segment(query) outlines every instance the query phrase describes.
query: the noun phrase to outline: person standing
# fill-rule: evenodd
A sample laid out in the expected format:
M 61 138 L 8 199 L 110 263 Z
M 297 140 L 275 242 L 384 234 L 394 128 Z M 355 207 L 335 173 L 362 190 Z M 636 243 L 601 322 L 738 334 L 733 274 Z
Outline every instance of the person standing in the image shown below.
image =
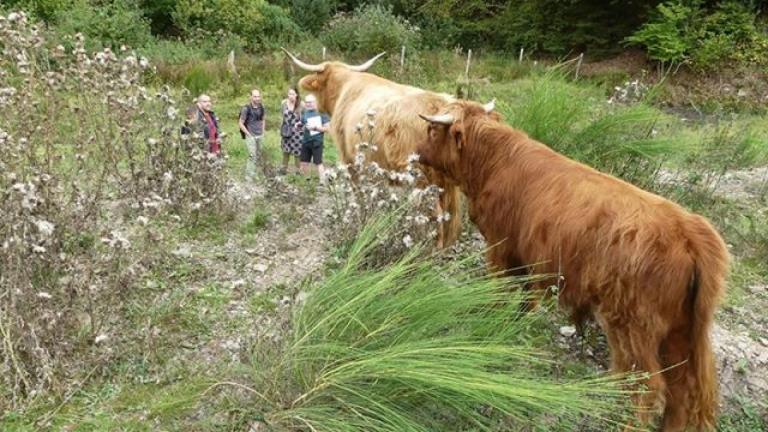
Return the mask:
M 261 95 L 259 89 L 252 89 L 250 100 L 241 110 L 239 120 L 239 128 L 241 132 L 241 136 L 245 139 L 246 146 L 248 150 L 248 159 L 246 165 L 245 172 L 247 179 L 253 179 L 256 173 L 256 166 L 259 162 L 262 147 L 263 137 L 265 130 L 265 117 L 266 113 L 262 101 Z
M 300 156 L 302 173 L 308 176 L 310 172 L 310 162 L 314 163 L 317 168 L 321 181 L 323 181 L 324 170 L 323 163 L 323 149 L 324 133 L 329 130 L 329 117 L 325 114 L 321 114 L 317 109 L 317 102 L 315 96 L 310 94 L 305 99 L 305 109 L 301 116 L 301 124 L 303 127 L 302 147 Z
M 197 117 L 198 123 L 202 125 L 203 135 L 206 140 L 209 144 L 209 152 L 214 154 L 219 155 L 221 151 L 221 139 L 218 119 L 212 109 L 211 97 L 205 94 L 201 94 L 197 101 L 198 113 Z
M 282 168 L 282 172 L 286 173 L 288 168 L 289 160 L 293 155 L 296 171 L 300 170 L 299 160 L 302 144 L 302 131 L 296 126 L 300 125 L 301 115 L 301 103 L 298 90 L 295 88 L 289 88 L 286 99 L 281 102 L 281 112 L 282 120 L 280 132 L 281 132 L 281 148 L 283 155 Z

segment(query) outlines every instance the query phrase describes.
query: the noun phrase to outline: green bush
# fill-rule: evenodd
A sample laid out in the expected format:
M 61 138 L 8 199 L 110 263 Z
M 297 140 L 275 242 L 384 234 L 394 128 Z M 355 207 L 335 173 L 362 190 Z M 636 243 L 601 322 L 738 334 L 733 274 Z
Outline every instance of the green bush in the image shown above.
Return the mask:
M 291 15 L 293 19 L 302 29 L 311 33 L 316 34 L 321 31 L 324 26 L 331 20 L 335 7 L 335 0 L 291 0 L 290 5 Z
M 419 45 L 420 37 L 419 29 L 404 19 L 395 15 L 390 8 L 377 5 L 366 5 L 357 9 L 351 14 L 340 14 L 333 19 L 326 30 L 320 34 L 320 38 L 329 48 L 347 53 L 360 54 L 367 54 L 384 51 L 398 52 L 403 45 L 411 49 Z
M 142 47 L 153 39 L 150 31 L 149 22 L 143 16 L 135 1 L 111 1 L 95 4 L 86 0 L 75 0 L 72 7 L 59 11 L 55 18 L 57 31 L 63 35 L 71 35 L 77 33 L 83 33 L 89 46 L 95 48 L 110 47 L 114 49 L 124 45 L 131 47 Z
M 756 12 L 750 7 L 737 0 L 729 0 L 718 3 L 716 7 L 710 10 L 706 9 L 698 1 L 693 3 L 676 0 L 662 3 L 656 8 L 658 14 L 625 41 L 645 47 L 650 58 L 667 63 L 679 63 L 689 59 L 695 69 L 711 70 L 733 62 L 753 64 L 765 64 L 768 60 L 768 36 L 756 26 Z
M 293 39 L 300 33 L 298 26 L 291 20 L 286 11 L 278 6 L 270 4 L 263 0 L 242 1 L 238 0 L 178 0 L 173 15 L 174 23 L 186 36 L 192 36 L 202 31 L 212 33 L 224 31 L 238 36 L 259 49 L 276 47 L 281 41 Z
M 703 69 L 712 69 L 727 61 L 732 60 L 748 63 L 765 63 L 768 58 L 768 36 L 755 25 L 756 15 L 754 11 L 739 1 L 731 0 L 719 3 L 716 9 L 701 20 L 695 35 L 697 43 L 691 55 L 695 65 Z
M 641 45 L 645 47 L 650 58 L 661 62 L 678 63 L 684 61 L 691 50 L 690 27 L 695 10 L 679 1 L 660 3 L 657 8 L 657 15 L 626 40 L 631 43 Z
M 10 10 L 23 10 L 34 17 L 47 21 L 53 20 L 57 14 L 72 8 L 77 0 L 6 0 L 0 3 L 0 8 L 6 8 Z

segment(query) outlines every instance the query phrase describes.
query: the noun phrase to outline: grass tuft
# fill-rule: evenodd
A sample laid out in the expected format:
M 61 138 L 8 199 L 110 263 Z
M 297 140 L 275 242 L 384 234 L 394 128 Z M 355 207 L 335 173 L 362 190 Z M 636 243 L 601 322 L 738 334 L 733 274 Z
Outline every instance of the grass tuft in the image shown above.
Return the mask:
M 541 346 L 541 313 L 520 313 L 522 294 L 508 290 L 527 280 L 464 276 L 459 263 L 439 264 L 430 259 L 420 258 L 417 249 L 388 267 L 372 270 L 365 257 L 381 234 L 386 232 L 392 220 L 384 217 L 364 229 L 345 263 L 310 292 L 296 312 L 288 334 L 269 356 L 257 354 L 253 388 L 260 391 L 257 401 L 266 423 L 279 430 L 390 431 L 463 430 L 490 430 L 501 421 L 514 426 L 530 425 L 543 418 L 562 427 L 571 427 L 587 418 L 597 423 L 622 422 L 624 402 L 629 392 L 623 389 L 624 378 L 601 376 L 581 380 L 557 381 L 547 374 L 549 360 L 537 347 Z

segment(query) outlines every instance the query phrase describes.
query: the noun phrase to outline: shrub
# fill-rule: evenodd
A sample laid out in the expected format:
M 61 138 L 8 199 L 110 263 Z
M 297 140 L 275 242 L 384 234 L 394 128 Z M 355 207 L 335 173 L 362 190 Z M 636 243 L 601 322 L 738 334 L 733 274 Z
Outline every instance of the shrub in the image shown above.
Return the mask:
M 19 9 L 23 10 L 31 15 L 31 17 L 38 18 L 45 21 L 53 21 L 58 14 L 72 8 L 78 0 L 4 0 L 4 5 L 0 5 L 0 8 L 7 7 L 10 9 Z
M 363 5 L 350 14 L 339 14 L 328 24 L 328 28 L 320 34 L 320 38 L 329 48 L 351 54 L 369 54 L 383 51 L 398 52 L 402 46 L 412 49 L 419 44 L 420 36 L 419 29 L 413 26 L 406 20 L 393 14 L 392 9 L 379 5 Z
M 335 7 L 336 2 L 333 0 L 291 0 L 290 4 L 291 15 L 296 23 L 304 30 L 314 35 L 321 31 L 325 25 L 329 22 L 332 17 Z
M 711 70 L 733 61 L 747 63 L 764 64 L 768 59 L 768 37 L 755 25 L 756 15 L 754 10 L 742 2 L 734 0 L 719 2 L 715 8 L 710 10 L 703 8 L 701 3 L 689 3 L 676 0 L 658 4 L 657 15 L 625 41 L 644 46 L 650 58 L 667 63 L 679 63 L 688 59 L 696 69 Z
M 657 8 L 657 16 L 645 24 L 636 32 L 626 39 L 628 42 L 644 46 L 650 58 L 661 62 L 676 63 L 684 61 L 690 53 L 692 47 L 690 38 L 691 24 L 695 10 L 679 1 L 672 1 L 659 4 Z
M 73 50 L 61 46 L 49 47 L 40 29 L 30 25 L 25 14 L 13 13 L 0 19 L 0 107 L 15 113 L 0 120 L 0 216 L 0 236 L 3 240 L 0 258 L 0 380 L 0 407 L 23 407 L 26 401 L 49 389 L 52 396 L 61 396 L 76 382 L 96 370 L 121 350 L 112 349 L 122 324 L 120 302 L 161 253 L 149 247 L 162 237 L 149 220 L 170 213 L 194 218 L 198 213 L 214 214 L 223 204 L 222 161 L 205 153 L 199 137 L 181 138 L 178 130 L 180 121 L 173 97 L 166 88 L 153 95 L 140 83 L 149 63 L 129 52 L 118 54 L 109 49 L 89 54 L 81 34 L 72 39 Z
M 148 20 L 143 16 L 135 1 L 109 1 L 101 3 L 97 6 L 86 0 L 75 0 L 72 7 L 59 11 L 55 17 L 56 29 L 60 35 L 72 35 L 80 32 L 87 37 L 88 47 L 92 49 L 99 49 L 105 47 L 116 49 L 123 45 L 134 47 L 141 47 L 149 43 L 152 39 Z
M 358 132 L 360 139 L 354 163 L 348 165 L 340 164 L 335 168 L 327 169 L 325 180 L 332 201 L 324 213 L 324 225 L 334 233 L 333 245 L 344 250 L 352 245 L 364 227 L 384 213 L 392 213 L 398 219 L 386 236 L 382 235 L 372 252 L 378 265 L 384 265 L 408 253 L 414 246 L 431 242 L 436 236 L 437 223 L 453 215 L 433 215 L 439 191 L 436 186 L 426 186 L 424 176 L 414 164 L 418 159 L 416 155 L 411 156 L 404 171 L 386 170 L 376 163 L 367 161 L 367 155 L 378 150 L 370 140 L 373 135 L 373 114 L 367 126 L 360 125 Z
M 263 0 L 255 0 L 246 2 L 235 0 L 178 0 L 173 14 L 174 22 L 187 36 L 192 37 L 201 30 L 212 34 L 224 30 L 228 33 L 237 35 L 260 49 L 273 48 L 283 40 L 294 38 L 299 33 L 299 29 L 282 8 L 270 4 Z

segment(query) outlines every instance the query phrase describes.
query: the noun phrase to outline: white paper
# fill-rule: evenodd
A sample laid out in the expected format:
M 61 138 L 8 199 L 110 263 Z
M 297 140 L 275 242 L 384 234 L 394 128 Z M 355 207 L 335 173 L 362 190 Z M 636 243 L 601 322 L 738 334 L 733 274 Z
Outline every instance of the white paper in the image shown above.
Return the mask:
M 321 133 L 320 131 L 316 130 L 312 130 L 312 128 L 318 128 L 322 126 L 322 117 L 320 116 L 315 116 L 307 118 L 306 125 L 307 129 L 308 129 L 311 136 L 317 135 L 317 134 Z

